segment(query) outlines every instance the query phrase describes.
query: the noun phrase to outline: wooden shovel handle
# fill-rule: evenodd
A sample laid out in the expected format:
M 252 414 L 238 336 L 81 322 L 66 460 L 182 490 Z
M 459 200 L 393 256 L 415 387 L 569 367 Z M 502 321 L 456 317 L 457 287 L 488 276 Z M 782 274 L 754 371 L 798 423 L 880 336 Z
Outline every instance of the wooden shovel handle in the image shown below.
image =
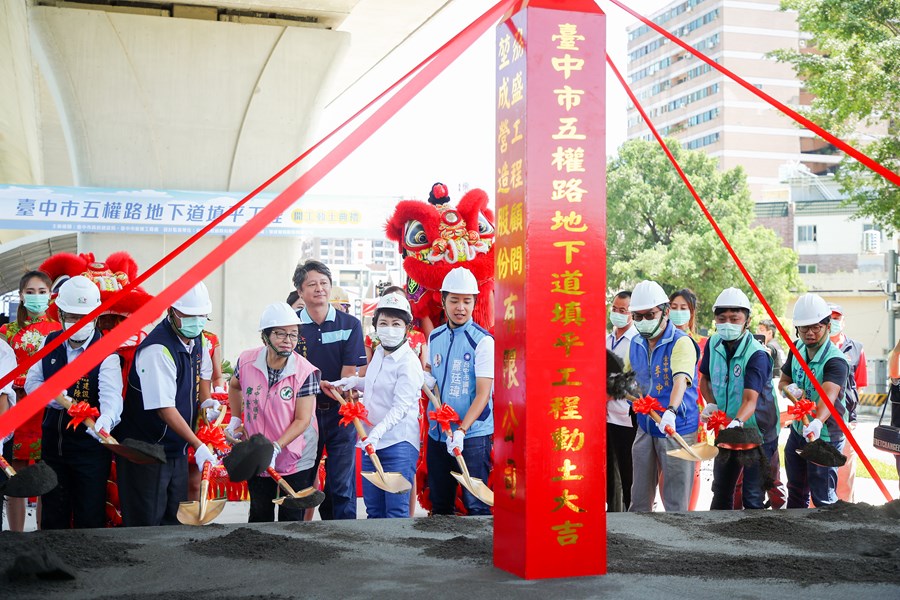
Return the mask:
M 674 439 L 686 451 L 692 456 L 701 460 L 701 458 L 685 440 L 671 426 L 666 426 L 665 432 Z M 657 412 L 651 409 L 648 414 L 657 423 L 661 423 L 661 418 Z
M 292 497 L 296 497 L 297 494 L 290 484 L 274 469 L 269 466 L 266 471 L 273 480 L 281 487 L 282 487 L 287 494 Z
M 785 387 L 782 391 L 787 399 L 796 406 L 797 400 Z M 805 427 L 809 425 L 809 420 L 808 416 L 804 414 L 801 418 L 801 421 L 804 426 Z M 816 440 L 812 433 L 805 437 L 811 442 Z
M 466 463 L 459 448 L 454 448 L 453 453 L 470 490 L 474 488 Z M 423 384 L 422 389 L 429 398 L 435 409 L 440 410 L 442 405 L 439 398 L 426 386 Z M 448 436 L 452 435 L 451 429 L 448 423 L 442 423 L 442 429 Z
M 6 460 L 1 454 L 0 457 L 0 466 L 7 476 L 9 478 L 16 476 L 16 472 L 13 468 Z
M 117 440 L 108 433 L 104 429 L 96 430 L 95 426 L 95 422 L 91 417 L 87 417 L 83 421 L 86 427 L 93 429 L 95 431 L 105 444 L 110 444 L 119 445 Z M 68 411 L 72 407 L 72 403 L 68 400 L 64 394 L 60 394 L 55 400 Z
M 358 418 L 354 418 L 353 423 L 359 436 L 361 440 L 365 440 L 368 437 L 361 423 Z M 341 405 L 342 406 L 348 402 L 338 393 L 334 387 L 329 387 L 328 391 Z

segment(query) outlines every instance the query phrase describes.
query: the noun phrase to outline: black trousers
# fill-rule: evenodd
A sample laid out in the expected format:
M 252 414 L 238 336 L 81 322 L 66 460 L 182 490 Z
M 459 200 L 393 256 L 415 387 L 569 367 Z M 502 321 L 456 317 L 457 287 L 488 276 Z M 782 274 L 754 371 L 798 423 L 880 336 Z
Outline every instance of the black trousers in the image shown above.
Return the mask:
M 629 427 L 606 423 L 607 474 L 607 512 L 627 512 L 631 503 L 631 491 L 633 479 L 632 447 L 636 433 L 636 427 Z
M 275 505 L 273 501 L 277 496 L 279 485 L 270 477 L 255 476 L 248 481 L 248 489 L 250 496 L 250 506 L 248 522 L 275 522 Z M 290 475 L 282 475 L 283 478 L 296 492 L 312 486 L 316 470 L 315 466 L 310 468 Z M 307 509 L 298 509 L 280 505 L 278 509 L 278 521 L 302 521 Z M 283 491 L 282 496 L 286 495 Z
M 56 472 L 59 483 L 57 487 L 42 496 L 41 529 L 101 528 L 106 526 L 106 508 L 107 486 L 111 465 L 111 453 L 97 442 L 90 446 L 82 447 L 76 452 L 69 451 L 60 456 L 45 456 L 42 460 Z
M 117 481 L 124 525 L 128 527 L 141 526 L 178 525 L 177 514 L 180 502 L 187 502 L 188 490 L 188 468 L 186 455 L 175 458 L 168 458 L 165 464 L 138 465 L 120 457 L 116 457 L 117 473 Z

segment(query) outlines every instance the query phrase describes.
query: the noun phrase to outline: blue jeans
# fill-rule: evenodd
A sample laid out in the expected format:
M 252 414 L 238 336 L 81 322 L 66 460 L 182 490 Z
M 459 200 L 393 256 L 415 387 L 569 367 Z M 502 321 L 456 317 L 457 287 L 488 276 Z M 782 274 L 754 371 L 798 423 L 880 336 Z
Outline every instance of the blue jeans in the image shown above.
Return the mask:
M 323 450 L 327 448 L 326 475 L 324 491 L 332 509 L 331 514 L 324 514 L 320 509 L 320 514 L 324 520 L 356 519 L 357 504 L 355 463 L 356 453 L 356 432 L 354 426 L 340 426 L 339 404 L 334 401 L 318 401 L 316 415 L 319 428 L 317 455 L 315 465 L 319 465 L 323 454 Z
M 455 457 L 447 452 L 446 442 L 435 440 L 428 436 L 427 461 L 429 493 L 432 504 L 432 514 L 453 515 L 458 483 L 452 475 L 451 471 L 459 472 L 460 468 Z M 492 435 L 466 437 L 462 454 L 471 477 L 481 479 L 486 485 L 492 466 Z M 490 507 L 479 500 L 463 487 L 463 503 L 470 516 L 491 515 Z
M 764 509 L 766 491 L 762 487 L 763 474 L 758 461 L 746 466 L 741 464 L 737 452 L 731 451 L 727 460 L 720 453 L 714 460 L 712 489 L 713 495 L 710 510 L 731 510 L 734 506 L 734 494 L 737 481 L 743 470 L 742 499 L 744 509 Z M 778 438 L 762 445 L 762 452 L 768 459 L 777 450 Z
M 410 514 L 409 508 L 410 490 L 400 494 L 387 492 L 379 488 L 363 477 L 362 490 L 368 519 L 383 518 L 408 518 Z M 416 465 L 419 454 L 418 450 L 408 442 L 399 442 L 388 447 L 377 450 L 377 455 L 385 472 L 399 473 L 411 483 L 414 481 Z M 369 456 L 363 451 L 361 464 L 363 472 L 374 472 L 375 468 Z
M 808 442 L 792 428 L 785 449 L 785 467 L 788 480 L 787 484 L 788 492 L 787 508 L 808 508 L 810 495 L 815 506 L 819 507 L 835 503 L 837 499 L 836 490 L 838 471 L 838 467 L 823 467 L 812 463 L 802 458 L 797 454 L 796 450 L 804 448 Z M 846 440 L 842 439 L 837 442 L 833 441 L 827 442 L 836 448 L 840 453 Z

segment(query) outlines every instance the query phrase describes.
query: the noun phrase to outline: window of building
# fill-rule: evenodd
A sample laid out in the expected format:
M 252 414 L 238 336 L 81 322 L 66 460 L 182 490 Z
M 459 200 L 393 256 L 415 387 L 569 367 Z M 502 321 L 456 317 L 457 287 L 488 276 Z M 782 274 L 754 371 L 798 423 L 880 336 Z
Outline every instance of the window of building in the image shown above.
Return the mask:
M 798 272 L 801 274 L 817 274 L 817 264 L 798 264 Z
M 817 234 L 816 225 L 801 225 L 797 227 L 797 242 L 817 242 Z

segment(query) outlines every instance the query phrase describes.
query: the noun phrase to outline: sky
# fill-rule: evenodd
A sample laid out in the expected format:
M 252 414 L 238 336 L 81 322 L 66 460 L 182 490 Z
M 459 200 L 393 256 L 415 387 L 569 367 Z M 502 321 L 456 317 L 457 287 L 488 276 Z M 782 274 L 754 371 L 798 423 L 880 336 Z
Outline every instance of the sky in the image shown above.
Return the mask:
M 452 198 L 459 198 L 464 186 L 484 188 L 493 197 L 494 164 L 495 90 L 494 46 L 495 32 L 493 27 L 366 142 L 360 146 L 311 191 L 316 194 L 367 194 L 425 198 L 434 182 L 441 181 L 449 186 Z M 458 32 L 493 4 L 493 0 L 470 0 L 455 3 L 412 39 L 405 54 L 412 66 L 434 50 L 436 29 L 446 32 Z M 381 73 L 374 73 L 369 82 L 328 107 L 313 139 L 318 140 L 345 117 L 363 105 L 407 70 L 398 61 L 384 65 Z M 625 140 L 627 96 L 607 67 L 607 153 L 612 154 Z M 626 70 L 626 28 L 636 21 L 631 16 L 608 2 L 599 5 L 607 11 L 607 51 L 621 72 Z M 673 1 L 669 0 L 632 0 L 628 3 L 635 11 L 648 15 Z

